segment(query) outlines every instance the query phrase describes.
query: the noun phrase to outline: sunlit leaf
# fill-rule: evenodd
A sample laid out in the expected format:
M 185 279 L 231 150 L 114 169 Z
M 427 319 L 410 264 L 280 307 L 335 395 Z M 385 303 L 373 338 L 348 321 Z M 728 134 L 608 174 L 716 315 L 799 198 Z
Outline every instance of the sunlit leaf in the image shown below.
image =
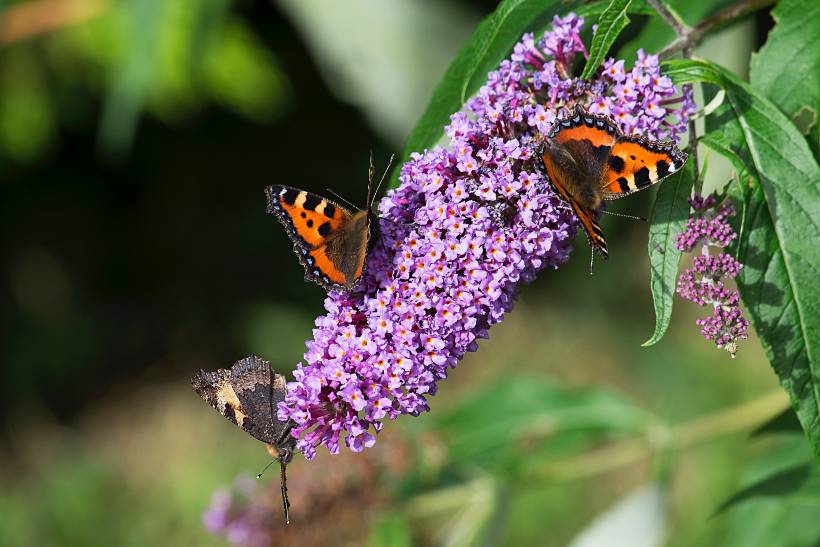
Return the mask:
M 642 345 L 649 346 L 656 344 L 664 335 L 670 323 L 675 292 L 677 274 L 681 253 L 675 245 L 675 237 L 682 231 L 688 217 L 690 208 L 688 202 L 695 176 L 694 161 L 687 161 L 683 168 L 661 184 L 655 200 L 650 220 L 648 247 L 650 267 L 650 281 L 656 318 L 654 334 Z
M 739 242 L 738 257 L 745 266 L 737 280 L 745 304 L 771 363 L 789 395 L 816 455 L 820 456 L 820 322 L 815 310 L 820 309 L 820 287 L 817 283 L 820 259 L 816 244 L 820 239 L 820 170 L 806 142 L 795 127 L 776 106 L 735 76 L 721 68 L 705 61 L 676 61 L 667 64 L 679 82 L 705 81 L 718 84 L 726 90 L 728 106 L 707 120 L 715 139 L 703 139 L 705 144 L 718 143 L 716 149 L 736 164 L 743 163 L 743 184 L 751 185 L 743 194 L 744 234 Z
M 788 0 L 777 3 L 771 13 L 777 24 L 770 32 L 765 45 L 752 58 L 749 73 L 752 86 L 766 96 L 790 117 L 794 117 L 803 109 L 809 109 L 815 122 L 820 104 L 820 24 L 820 3 L 815 0 Z
M 599 18 L 597 27 L 590 46 L 589 57 L 580 78 L 588 79 L 595 73 L 618 36 L 626 27 L 629 23 L 627 12 L 632 0 L 612 0 Z

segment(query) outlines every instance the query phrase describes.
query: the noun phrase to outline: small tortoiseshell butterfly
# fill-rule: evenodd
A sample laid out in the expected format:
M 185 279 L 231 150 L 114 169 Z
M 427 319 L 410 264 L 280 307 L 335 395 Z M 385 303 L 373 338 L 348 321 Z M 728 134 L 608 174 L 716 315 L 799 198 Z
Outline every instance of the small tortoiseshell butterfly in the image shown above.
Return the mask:
M 688 157 L 670 141 L 651 141 L 642 137 L 624 135 L 609 117 L 588 113 L 579 106 L 570 116 L 558 119 L 543 144 L 540 154 L 549 180 L 560 196 L 569 203 L 588 235 L 591 245 L 606 258 L 608 254 L 605 238 L 595 216 L 603 201 L 617 199 L 649 187 L 681 168 Z
M 295 447 L 295 439 L 290 433 L 294 423 L 279 421 L 277 417 L 277 404 L 285 399 L 286 393 L 286 382 L 284 376 L 274 373 L 269 362 L 252 355 L 236 362 L 229 370 L 221 369 L 211 372 L 199 371 L 192 379 L 192 387 L 203 399 L 230 421 L 255 438 L 265 443 L 271 456 L 280 463 L 282 497 L 285 522 L 289 523 L 289 502 L 287 494 L 286 467 L 292 459 Z
M 294 250 L 305 270 L 305 280 L 316 282 L 328 291 L 335 290 L 350 291 L 359 283 L 365 267 L 365 259 L 371 243 L 378 238 L 370 236 L 370 228 L 379 226 L 373 220 L 371 197 L 371 186 L 374 168 L 371 155 L 369 168 L 367 198 L 367 209 L 352 212 L 338 204 L 313 193 L 281 185 L 273 185 L 266 188 L 267 202 L 267 212 L 276 215 L 294 244 Z

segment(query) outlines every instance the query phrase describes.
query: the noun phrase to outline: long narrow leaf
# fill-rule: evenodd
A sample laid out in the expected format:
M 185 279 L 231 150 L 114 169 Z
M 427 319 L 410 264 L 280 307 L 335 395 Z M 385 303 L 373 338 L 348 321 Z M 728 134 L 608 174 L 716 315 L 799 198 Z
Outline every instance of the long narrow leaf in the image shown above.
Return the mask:
M 675 238 L 683 229 L 689 214 L 690 207 L 688 203 L 695 175 L 694 162 L 688 161 L 683 168 L 661 184 L 657 194 L 650 220 L 648 247 L 650 263 L 650 282 L 656 317 L 654 334 L 642 346 L 650 346 L 656 344 L 664 335 L 670 323 L 675 292 L 675 285 L 681 253 L 675 245 Z
M 611 0 L 608 6 L 599 19 L 597 29 L 593 37 L 587 62 L 580 78 L 589 79 L 599 67 L 610 48 L 618 36 L 629 23 L 627 12 L 632 0 Z

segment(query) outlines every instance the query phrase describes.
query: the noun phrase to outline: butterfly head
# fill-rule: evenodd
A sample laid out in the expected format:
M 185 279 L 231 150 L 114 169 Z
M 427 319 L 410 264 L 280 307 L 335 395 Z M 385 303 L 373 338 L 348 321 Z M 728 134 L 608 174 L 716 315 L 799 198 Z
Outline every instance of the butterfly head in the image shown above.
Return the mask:
M 285 465 L 289 464 L 293 459 L 295 448 L 295 439 L 287 432 L 287 438 L 275 444 L 276 445 L 270 443 L 266 444 L 266 448 L 271 457 Z

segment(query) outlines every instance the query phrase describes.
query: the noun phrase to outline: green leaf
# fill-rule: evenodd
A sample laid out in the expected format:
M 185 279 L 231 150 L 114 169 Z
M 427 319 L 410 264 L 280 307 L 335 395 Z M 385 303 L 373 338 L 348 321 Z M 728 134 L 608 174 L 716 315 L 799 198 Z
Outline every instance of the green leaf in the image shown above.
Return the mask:
M 802 439 L 793 437 L 784 439 L 774 444 L 774 450 L 767 453 L 763 458 L 752 462 L 745 471 L 744 488 L 724 504 L 723 511 L 715 517 L 727 520 L 726 536 L 721 543 L 721 547 L 814 547 L 820 544 L 820 521 L 817 517 L 818 512 L 816 492 L 818 481 L 818 470 L 810 462 L 811 458 Z
M 610 48 L 618 36 L 630 22 L 626 12 L 632 0 L 611 0 L 609 4 L 599 19 L 597 29 L 593 37 L 587 62 L 580 78 L 589 79 L 599 67 Z
M 573 389 L 557 386 L 537 378 L 517 376 L 473 394 L 447 414 L 439 414 L 434 426 L 447 442 L 451 458 L 459 463 L 467 460 L 484 467 L 516 465 L 515 457 L 523 451 L 504 450 L 515 444 L 525 444 L 531 448 L 525 451 L 531 459 L 540 443 L 557 450 L 565 443 L 575 445 L 582 438 L 595 439 L 615 432 L 642 433 L 655 420 L 650 413 L 619 396 L 607 391 L 595 389 Z
M 808 136 L 809 145 L 814 155 L 816 160 L 820 161 L 820 123 L 815 123 Z
M 371 527 L 369 538 L 367 543 L 368 547 L 409 547 L 413 545 L 410 527 L 404 519 L 399 513 L 387 511 L 379 515 L 376 521 Z
M 738 257 L 745 266 L 738 278 L 738 286 L 767 355 L 791 401 L 818 458 L 820 453 L 820 320 L 816 312 L 820 307 L 820 287 L 817 283 L 820 261 L 817 244 L 820 239 L 820 168 L 800 133 L 778 108 L 744 82 L 720 67 L 703 61 L 681 61 L 669 63 L 679 81 L 708 81 L 719 84 L 726 90 L 729 107 L 719 109 L 720 114 L 706 119 L 712 127 L 719 127 L 713 139 L 704 139 L 704 144 L 718 143 L 716 150 L 725 154 L 736 165 L 742 162 L 744 174 L 753 185 L 741 195 L 747 233 L 739 242 Z
M 583 5 L 574 10 L 577 15 L 586 19 L 603 14 L 610 5 L 611 2 L 607 0 L 600 1 Z M 654 9 L 644 0 L 633 0 L 626 10 L 628 14 L 641 15 L 657 15 Z
M 676 85 L 682 84 L 703 82 L 723 86 L 723 80 L 720 75 L 715 69 L 715 66 L 700 60 L 696 60 L 674 59 L 676 60 L 665 61 L 661 63 L 662 70 L 663 74 L 669 77 Z
M 116 66 L 111 77 L 110 87 L 106 96 L 100 121 L 99 136 L 99 145 L 104 152 L 113 157 L 119 157 L 129 150 L 135 135 L 140 113 L 148 97 L 155 78 L 159 71 L 157 56 L 160 41 L 159 39 L 167 5 L 159 0 L 127 0 L 123 5 L 127 32 L 133 44 L 120 64 Z
M 769 34 L 765 45 L 752 58 L 750 66 L 750 81 L 755 89 L 765 95 L 783 111 L 788 117 L 793 118 L 803 109 L 809 109 L 816 117 L 820 103 L 820 12 L 820 4 L 815 0 L 785 0 L 778 3 L 771 13 L 777 24 Z
M 752 432 L 750 436 L 755 437 L 770 434 L 774 434 L 800 432 L 802 430 L 800 422 L 797 416 L 792 408 L 788 408 Z
M 732 506 L 757 497 L 775 497 L 782 502 L 797 502 L 820 505 L 820 470 L 813 462 L 805 463 L 775 473 L 758 482 L 743 489 L 721 505 L 717 513 L 723 512 Z
M 410 135 L 399 165 L 405 162 L 412 152 L 420 152 L 433 146 L 441 137 L 451 115 L 459 110 L 466 101 L 485 81 L 487 73 L 496 68 L 510 52 L 523 33 L 540 17 L 553 14 L 553 8 L 559 4 L 558 0 L 503 0 L 494 12 L 484 19 L 459 52 L 436 87 L 426 109 Z M 399 169 L 395 169 L 391 187 L 397 186 Z
M 655 200 L 650 220 L 648 247 L 650 266 L 650 282 L 656 317 L 655 331 L 650 339 L 644 342 L 643 346 L 655 345 L 664 335 L 670 323 L 676 284 L 676 280 L 681 253 L 675 245 L 675 237 L 682 231 L 689 215 L 690 207 L 688 203 L 695 176 L 694 162 L 688 161 L 683 168 L 661 184 Z

